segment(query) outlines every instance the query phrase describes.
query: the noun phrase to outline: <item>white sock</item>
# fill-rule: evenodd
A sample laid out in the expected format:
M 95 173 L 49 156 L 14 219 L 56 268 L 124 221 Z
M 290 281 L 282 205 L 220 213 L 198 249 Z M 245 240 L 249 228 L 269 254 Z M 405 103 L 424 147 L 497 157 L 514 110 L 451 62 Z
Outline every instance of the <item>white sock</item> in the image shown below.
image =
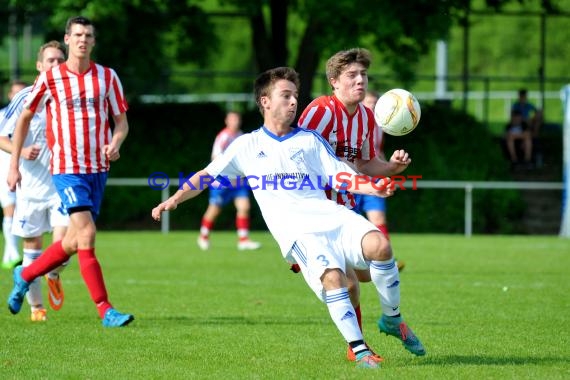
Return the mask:
M 35 279 L 31 282 L 29 286 L 29 290 L 26 295 L 27 300 L 33 310 L 37 309 L 43 306 L 43 300 L 41 290 L 41 276 Z M 42 251 L 34 249 L 24 249 L 23 266 L 23 267 L 27 267 L 41 255 Z
M 248 238 L 249 234 L 249 229 L 237 229 L 237 234 L 240 241 Z
M 400 287 L 399 274 L 394 258 L 384 261 L 372 261 L 370 265 L 370 272 L 372 281 L 376 287 L 378 292 L 383 313 L 389 316 L 397 316 L 400 312 L 399 308 L 400 304 Z
M 326 291 L 325 299 L 331 318 L 344 338 L 346 342 L 352 342 L 360 340 L 364 340 L 357 321 L 356 313 L 350 301 L 347 287 L 338 289 Z
M 5 242 L 3 262 L 7 262 L 21 258 L 18 252 L 18 246 L 19 238 L 11 233 L 12 228 L 13 218 L 11 217 L 4 217 L 2 225 L 4 238 Z
M 200 228 L 200 235 L 205 238 L 207 239 L 208 238 L 210 233 L 210 229 L 208 227 L 202 226 Z

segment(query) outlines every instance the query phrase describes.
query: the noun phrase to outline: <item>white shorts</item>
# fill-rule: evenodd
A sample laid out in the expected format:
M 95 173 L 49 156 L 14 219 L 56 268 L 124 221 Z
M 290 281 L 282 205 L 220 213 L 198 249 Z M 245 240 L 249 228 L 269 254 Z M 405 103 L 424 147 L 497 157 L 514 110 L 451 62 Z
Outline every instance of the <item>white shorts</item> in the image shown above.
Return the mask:
M 0 178 L 0 204 L 2 208 L 9 207 L 7 206 L 14 205 L 16 202 L 16 193 L 10 191 L 6 182 L 6 179 L 2 180 Z
M 11 155 L 1 150 L 0 151 L 0 204 L 3 208 L 15 204 L 16 200 L 15 192 L 11 192 L 8 187 L 7 180 L 8 173 L 9 169 L 10 159 Z
M 25 238 L 36 237 L 40 236 L 44 233 L 52 231 L 53 227 L 65 226 L 69 226 L 69 217 L 58 196 L 54 196 L 49 201 L 32 201 L 25 199 L 18 199 L 16 205 L 14 216 L 14 221 L 12 225 L 12 234 Z
M 326 269 L 340 268 L 345 274 L 347 267 L 358 269 L 368 269 L 369 263 L 362 255 L 362 240 L 365 234 L 371 231 L 380 231 L 365 218 L 354 213 L 355 217 L 347 221 L 343 226 L 331 231 L 304 235 L 296 241 L 286 259 L 291 262 L 295 262 L 299 264 L 301 271 L 307 283 L 321 301 L 325 300 L 324 288 L 321 281 L 321 277 Z

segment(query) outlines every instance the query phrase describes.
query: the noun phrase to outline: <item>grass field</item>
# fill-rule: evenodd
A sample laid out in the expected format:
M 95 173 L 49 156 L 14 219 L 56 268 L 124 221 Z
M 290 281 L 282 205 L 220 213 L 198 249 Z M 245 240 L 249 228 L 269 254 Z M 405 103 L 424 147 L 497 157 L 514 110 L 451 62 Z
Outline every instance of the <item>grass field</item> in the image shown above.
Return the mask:
M 363 286 L 362 300 L 365 335 L 370 345 L 386 358 L 380 372 L 360 370 L 345 360 L 345 344 L 331 321 L 325 308 L 304 283 L 302 276 L 290 273 L 270 235 L 260 232 L 253 236 L 265 244 L 261 250 L 253 252 L 237 252 L 233 232 L 215 232 L 210 252 L 200 252 L 195 245 L 196 232 L 161 234 L 157 232 L 125 233 L 102 232 L 98 237 L 98 255 L 102 264 L 111 300 L 117 309 L 135 314 L 136 320 L 125 329 L 106 329 L 102 327 L 80 276 L 75 258 L 64 273 L 65 307 L 59 312 L 49 311 L 47 323 L 31 324 L 26 303 L 18 316 L 12 316 L 4 305 L 11 286 L 11 275 L 6 271 L 0 272 L 0 293 L 3 304 L 0 314 L 0 379 L 352 379 L 361 378 L 418 379 L 569 379 L 570 372 L 570 241 L 553 237 L 472 237 L 437 235 L 393 235 L 396 256 L 408 264 L 401 276 L 403 314 L 427 347 L 428 355 L 419 359 L 406 352 L 396 339 L 379 334 L 374 326 L 379 312 L 378 300 L 370 284 Z

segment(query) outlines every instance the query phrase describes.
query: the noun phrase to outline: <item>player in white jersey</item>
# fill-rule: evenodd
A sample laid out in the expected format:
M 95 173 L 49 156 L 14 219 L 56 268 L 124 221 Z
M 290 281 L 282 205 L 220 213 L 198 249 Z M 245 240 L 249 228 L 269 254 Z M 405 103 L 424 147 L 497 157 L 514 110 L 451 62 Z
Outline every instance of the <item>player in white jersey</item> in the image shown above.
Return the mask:
M 208 250 L 210 246 L 210 241 L 209 236 L 216 220 L 221 213 L 224 206 L 233 200 L 236 210 L 236 216 L 235 223 L 238 237 L 237 250 L 254 250 L 260 248 L 261 244 L 249 238 L 250 215 L 250 191 L 247 183 L 243 183 L 242 186 L 235 186 L 231 188 L 222 188 L 216 189 L 211 187 L 209 190 L 209 204 L 201 220 L 200 232 L 197 241 L 199 247 L 203 250 Z M 225 127 L 217 135 L 214 142 L 211 157 L 212 160 L 223 153 L 227 148 L 235 139 L 243 134 L 241 127 L 241 115 L 237 112 L 231 111 L 226 114 L 225 121 Z
M 69 223 L 68 215 L 53 184 L 49 170 L 50 155 L 46 138 L 46 118 L 45 111 L 35 114 L 30 123 L 30 128 L 24 142 L 20 167 L 22 175 L 22 181 L 16 193 L 15 223 L 12 228 L 14 234 L 23 238 L 23 266 L 27 267 L 41 255 L 43 244 L 43 234 L 53 230 L 53 240 L 57 241 L 62 239 Z M 4 119 L 0 124 L 0 148 L 11 153 L 12 147 L 10 138 L 14 131 L 17 120 L 24 108 L 25 100 L 32 90 L 32 85 L 20 91 L 14 98 L 7 108 Z M 50 41 L 39 48 L 36 67 L 38 71 L 43 72 L 65 61 L 65 48 L 57 41 Z M 46 321 L 47 313 L 43 303 L 39 276 L 30 285 L 30 289 L 26 296 L 31 308 L 31 321 Z M 49 289 L 48 296 L 51 307 L 55 310 L 59 310 L 63 304 L 64 295 L 59 276 L 62 266 L 46 274 Z
M 2 207 L 3 216 L 2 221 L 2 228 L 4 240 L 4 247 L 2 263 L 2 268 L 10 270 L 23 261 L 18 251 L 19 240 L 17 236 L 12 233 L 12 228 L 14 211 L 16 199 L 14 192 L 10 191 L 5 179 L 7 178 L 10 159 L 10 155 L 0 149 L 0 204 Z M 11 101 L 16 94 L 27 85 L 21 81 L 15 81 L 11 83 L 8 98 Z M 0 121 L 4 118 L 7 107 L 0 110 Z
M 13 146 L 8 182 L 13 191 L 21 180 L 19 165 L 20 151 L 34 114 L 45 109 L 47 113 L 47 140 L 51 155 L 50 168 L 53 182 L 70 217 L 69 226 L 63 239 L 50 245 L 39 258 L 25 268 L 16 267 L 13 274 L 14 286 L 8 298 L 8 308 L 13 315 L 21 311 L 24 296 L 28 291 L 30 282 L 65 263 L 71 255 L 77 254 L 81 274 L 104 327 L 123 327 L 135 319 L 133 315 L 119 312 L 110 304 L 101 267 L 95 253 L 96 229 L 95 221 L 99 213 L 111 161 L 117 161 L 120 156 L 120 148 L 128 133 L 129 127 L 126 113 L 128 105 L 124 96 L 121 83 L 115 71 L 91 61 L 91 53 L 95 45 L 95 28 L 89 19 L 79 16 L 68 19 L 65 30 L 64 41 L 68 48 L 68 57 L 65 62 L 39 75 L 18 119 L 12 142 Z M 114 128 L 112 133 L 108 119 L 113 116 Z
M 175 194 L 152 210 L 153 219 L 159 220 L 163 211 L 174 210 L 181 203 L 198 195 L 212 178 L 236 180 L 248 180 L 267 226 L 280 247 L 283 257 L 290 262 L 297 262 L 301 267 L 304 278 L 319 299 L 326 303 L 330 316 L 341 334 L 355 352 L 357 366 L 378 369 L 380 365 L 366 345 L 348 294 L 346 272 L 347 268 L 370 268 L 372 279 L 379 295 L 389 284 L 381 274 L 384 270 L 384 263 L 380 260 L 384 250 L 389 248 L 378 229 L 363 217 L 328 199 L 323 190 L 325 183 L 336 189 L 347 188 L 356 193 L 389 196 L 393 190 L 384 179 L 380 185 L 369 181 L 360 184 L 359 177 L 350 166 L 338 159 L 328 143 L 318 133 L 291 126 L 296 116 L 299 81 L 298 75 L 293 69 L 283 67 L 265 71 L 255 79 L 255 97 L 265 122 L 260 129 L 239 138 L 222 155 L 196 174 Z M 421 345 L 410 330 L 407 338 Z M 393 308 L 398 308 L 399 300 L 393 299 Z

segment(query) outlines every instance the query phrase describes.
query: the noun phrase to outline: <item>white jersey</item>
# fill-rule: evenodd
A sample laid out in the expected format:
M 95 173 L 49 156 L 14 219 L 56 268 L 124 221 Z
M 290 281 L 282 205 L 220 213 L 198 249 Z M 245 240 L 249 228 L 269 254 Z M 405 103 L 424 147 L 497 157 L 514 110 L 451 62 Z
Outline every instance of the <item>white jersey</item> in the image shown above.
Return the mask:
M 338 174 L 344 174 L 344 180 L 348 179 L 348 175 L 356 174 L 348 165 L 338 159 L 331 147 L 317 132 L 298 128 L 284 136 L 278 137 L 264 127 L 243 135 L 235 140 L 224 153 L 207 166 L 205 170 L 214 177 L 220 176 L 242 182 L 246 177 L 260 208 L 267 226 L 279 245 L 284 258 L 301 235 L 334 230 L 345 223 L 344 213 L 355 213 L 327 198 L 323 190 L 326 182 L 334 188 L 341 185 Z
M 0 149 L 0 185 L 6 187 L 6 179 L 8 171 L 10 159 L 10 154 Z M 0 125 L 3 125 L 7 108 L 7 107 L 0 109 Z
M 52 181 L 49 169 L 50 153 L 47 144 L 46 132 L 45 111 L 34 114 L 31 121 L 29 130 L 24 142 L 23 147 L 27 147 L 34 144 L 38 145 L 41 150 L 36 160 L 27 160 L 22 158 L 20 161 L 20 169 L 22 177 L 21 185 L 17 192 L 18 198 L 30 200 L 44 201 L 53 196 L 57 193 Z M 27 97 L 33 88 L 31 86 L 25 88 L 16 94 L 6 109 L 4 117 L 0 122 L 0 135 L 11 137 L 15 129 L 17 120 L 22 112 Z
M 15 193 L 10 191 L 7 184 L 7 178 L 10 160 L 10 154 L 0 149 L 0 205 L 4 208 L 14 204 L 15 202 Z M 6 108 L 0 109 L 0 123 L 2 123 L 6 109 Z

